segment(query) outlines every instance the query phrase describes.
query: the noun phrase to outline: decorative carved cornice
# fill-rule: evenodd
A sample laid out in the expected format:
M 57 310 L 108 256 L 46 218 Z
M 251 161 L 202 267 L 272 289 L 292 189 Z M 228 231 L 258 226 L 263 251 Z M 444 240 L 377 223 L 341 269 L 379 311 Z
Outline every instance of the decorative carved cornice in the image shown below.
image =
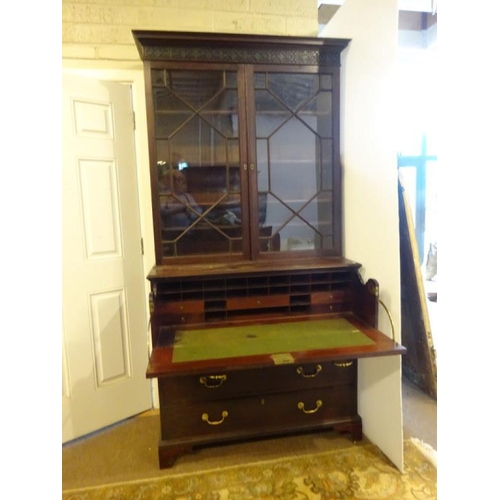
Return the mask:
M 142 60 L 149 61 L 164 61 L 203 62 L 251 64 L 302 65 L 340 66 L 340 54 L 350 41 L 346 39 L 329 39 L 255 35 L 207 34 L 144 31 L 133 31 L 134 38 Z
M 316 48 L 306 49 L 290 49 L 286 48 L 258 49 L 225 47 L 221 48 L 201 47 L 192 47 L 184 48 L 180 47 L 148 46 L 143 49 L 142 59 L 156 61 L 187 61 L 233 63 L 305 65 L 340 66 L 340 52 L 331 50 L 320 50 Z

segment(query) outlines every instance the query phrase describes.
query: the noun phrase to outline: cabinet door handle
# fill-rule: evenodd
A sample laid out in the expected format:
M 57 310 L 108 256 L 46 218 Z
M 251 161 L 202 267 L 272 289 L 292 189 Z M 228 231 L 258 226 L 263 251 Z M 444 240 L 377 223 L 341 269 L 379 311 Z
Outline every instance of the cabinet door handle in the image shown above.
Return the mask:
M 254 164 L 252 163 L 250 166 L 250 170 L 253 171 L 255 168 Z
M 302 367 L 298 367 L 296 371 L 300 375 L 304 378 L 312 378 L 317 376 L 322 369 L 322 367 L 319 363 L 316 367 L 316 371 L 313 373 L 309 374 L 305 374 Z
M 203 413 L 201 419 L 206 422 L 210 425 L 218 425 L 222 424 L 226 417 L 228 417 L 228 413 L 227 411 L 223 411 L 221 415 L 222 416 L 221 420 L 217 421 L 211 421 L 209 420 L 209 416 L 207 413 Z
M 323 404 L 322 400 L 317 400 L 316 402 L 316 406 L 315 408 L 311 410 L 307 410 L 305 409 L 305 405 L 303 402 L 299 402 L 297 406 L 299 410 L 301 410 L 306 414 L 311 414 L 316 413 Z
M 208 376 L 204 376 L 200 377 L 199 382 L 206 387 L 212 389 L 220 387 L 227 379 L 227 375 L 210 375 Z

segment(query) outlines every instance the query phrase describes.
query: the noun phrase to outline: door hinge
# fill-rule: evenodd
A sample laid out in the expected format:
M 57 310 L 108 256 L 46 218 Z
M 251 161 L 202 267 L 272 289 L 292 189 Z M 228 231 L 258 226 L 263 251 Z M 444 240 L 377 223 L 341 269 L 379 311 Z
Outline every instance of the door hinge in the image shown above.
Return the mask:
M 136 130 L 136 114 L 134 110 L 132 113 L 133 129 Z
M 144 244 L 142 236 L 140 241 L 141 247 L 141 254 L 144 255 Z

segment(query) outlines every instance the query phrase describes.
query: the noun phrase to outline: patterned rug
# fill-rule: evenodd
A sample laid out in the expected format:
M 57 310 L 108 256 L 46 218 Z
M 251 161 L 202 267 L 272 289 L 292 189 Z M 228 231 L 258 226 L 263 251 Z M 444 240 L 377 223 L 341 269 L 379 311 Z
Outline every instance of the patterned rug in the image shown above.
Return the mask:
M 63 491 L 62 500 L 282 500 L 428 500 L 437 498 L 437 470 L 434 459 L 412 439 L 404 442 L 405 471 L 401 474 L 375 445 L 369 444 L 316 454 L 282 459 L 243 466 L 227 467 L 203 472 L 173 475 L 166 477 L 74 490 Z

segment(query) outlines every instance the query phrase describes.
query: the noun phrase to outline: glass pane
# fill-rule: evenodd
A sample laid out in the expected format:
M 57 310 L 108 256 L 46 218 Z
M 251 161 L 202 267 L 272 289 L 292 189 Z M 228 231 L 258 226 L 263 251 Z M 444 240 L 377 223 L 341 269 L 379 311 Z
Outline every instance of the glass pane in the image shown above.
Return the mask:
M 257 73 L 254 80 L 257 112 L 256 121 L 258 186 L 259 192 L 259 217 L 261 252 L 276 251 L 328 250 L 333 248 L 333 193 L 332 164 L 333 153 L 332 98 L 332 77 L 328 75 L 319 76 L 312 74 L 288 74 Z
M 167 71 L 167 85 L 178 97 L 195 110 L 199 110 L 205 105 L 224 88 L 224 72 L 214 71 Z
M 153 87 L 158 86 L 164 86 L 166 85 L 165 74 L 165 70 L 161 69 L 161 70 L 156 69 L 151 71 L 151 77 L 152 85 Z
M 301 74 L 279 73 L 271 74 L 268 74 L 268 87 L 270 91 L 277 96 L 284 105 L 293 110 L 296 110 L 308 101 L 312 97 L 316 94 L 319 88 L 319 76 L 316 74 Z
M 327 74 L 321 74 L 319 78 L 320 78 L 320 86 L 322 90 L 332 90 L 333 85 L 332 76 L 333 75 Z
M 269 183 L 268 160 L 268 141 L 265 139 L 257 139 L 257 153 L 258 177 L 257 175 L 258 182 L 258 186 L 259 192 L 265 192 L 269 191 Z
M 195 115 L 192 119 L 184 123 L 170 139 L 170 148 L 181 156 L 189 166 L 225 165 L 228 159 L 227 142 L 226 138 L 214 127 L 198 115 Z
M 255 94 L 256 116 L 256 129 L 258 138 L 267 138 L 291 117 L 292 115 L 291 111 L 284 106 L 270 93 L 266 91 L 256 91 Z
M 185 256 L 201 254 L 237 253 L 242 251 L 241 208 L 241 186 L 239 168 L 239 130 L 237 117 L 238 103 L 236 72 L 212 71 L 158 71 L 153 76 L 155 84 L 155 114 L 158 185 L 164 256 Z
M 187 122 L 192 115 L 191 113 L 170 113 L 168 114 L 156 113 L 155 118 L 155 122 L 156 138 L 167 138 L 177 131 L 181 126 Z
M 316 163 L 316 136 L 300 120 L 292 119 L 269 139 L 270 161 L 271 191 L 284 201 L 297 200 L 307 201 L 315 195 L 318 189 L 318 183 Z M 296 139 L 300 137 L 300 141 Z
M 294 212 L 290 207 L 275 196 L 271 195 L 266 195 L 268 196 L 261 195 L 265 201 L 266 213 L 265 224 L 274 227 L 275 231 L 286 225 L 294 216 Z
M 183 232 L 173 229 L 163 231 L 163 247 L 164 255 L 170 257 L 176 257 L 188 255 L 213 254 L 226 253 L 241 251 L 241 237 L 235 243 L 225 236 L 221 235 L 217 230 L 210 226 L 200 226 L 200 227 L 189 229 Z
M 332 105 L 332 96 L 331 92 L 320 92 L 316 97 L 303 107 L 299 115 L 304 122 L 309 126 L 319 135 L 323 137 L 332 137 L 332 116 L 330 112 Z
M 238 136 L 238 121 L 236 118 L 238 110 L 237 107 L 237 94 L 236 90 L 230 90 L 217 95 L 217 99 L 212 99 L 203 109 L 201 114 L 205 120 L 209 122 L 211 126 L 226 138 Z
M 233 190 L 239 183 L 239 170 L 229 169 L 229 173 L 223 168 L 212 167 L 208 169 L 203 168 L 199 169 L 193 168 L 180 171 L 176 170 L 166 175 L 167 179 L 174 187 L 168 194 L 161 196 L 161 211 L 163 231 L 164 247 L 167 256 L 179 256 L 186 255 L 241 252 L 242 245 L 241 216 L 241 196 Z M 193 189 L 186 190 L 190 178 Z
M 312 226 L 316 229 L 318 233 L 324 236 L 328 235 L 332 235 L 333 222 L 332 215 L 333 215 L 332 208 L 333 200 L 331 191 L 322 191 L 301 213 L 302 217 L 309 221 Z
M 330 140 L 322 139 L 318 139 L 317 148 L 320 153 L 319 163 L 321 166 L 321 171 L 322 189 L 327 190 L 333 190 L 333 173 L 332 166 L 333 160 L 332 156 L 333 152 L 333 142 Z
M 316 235 L 312 227 L 307 224 L 302 220 L 298 218 L 294 218 L 289 225 L 288 225 L 280 231 L 280 241 L 287 246 L 283 250 L 291 251 L 306 250 L 314 250 L 317 244 Z

